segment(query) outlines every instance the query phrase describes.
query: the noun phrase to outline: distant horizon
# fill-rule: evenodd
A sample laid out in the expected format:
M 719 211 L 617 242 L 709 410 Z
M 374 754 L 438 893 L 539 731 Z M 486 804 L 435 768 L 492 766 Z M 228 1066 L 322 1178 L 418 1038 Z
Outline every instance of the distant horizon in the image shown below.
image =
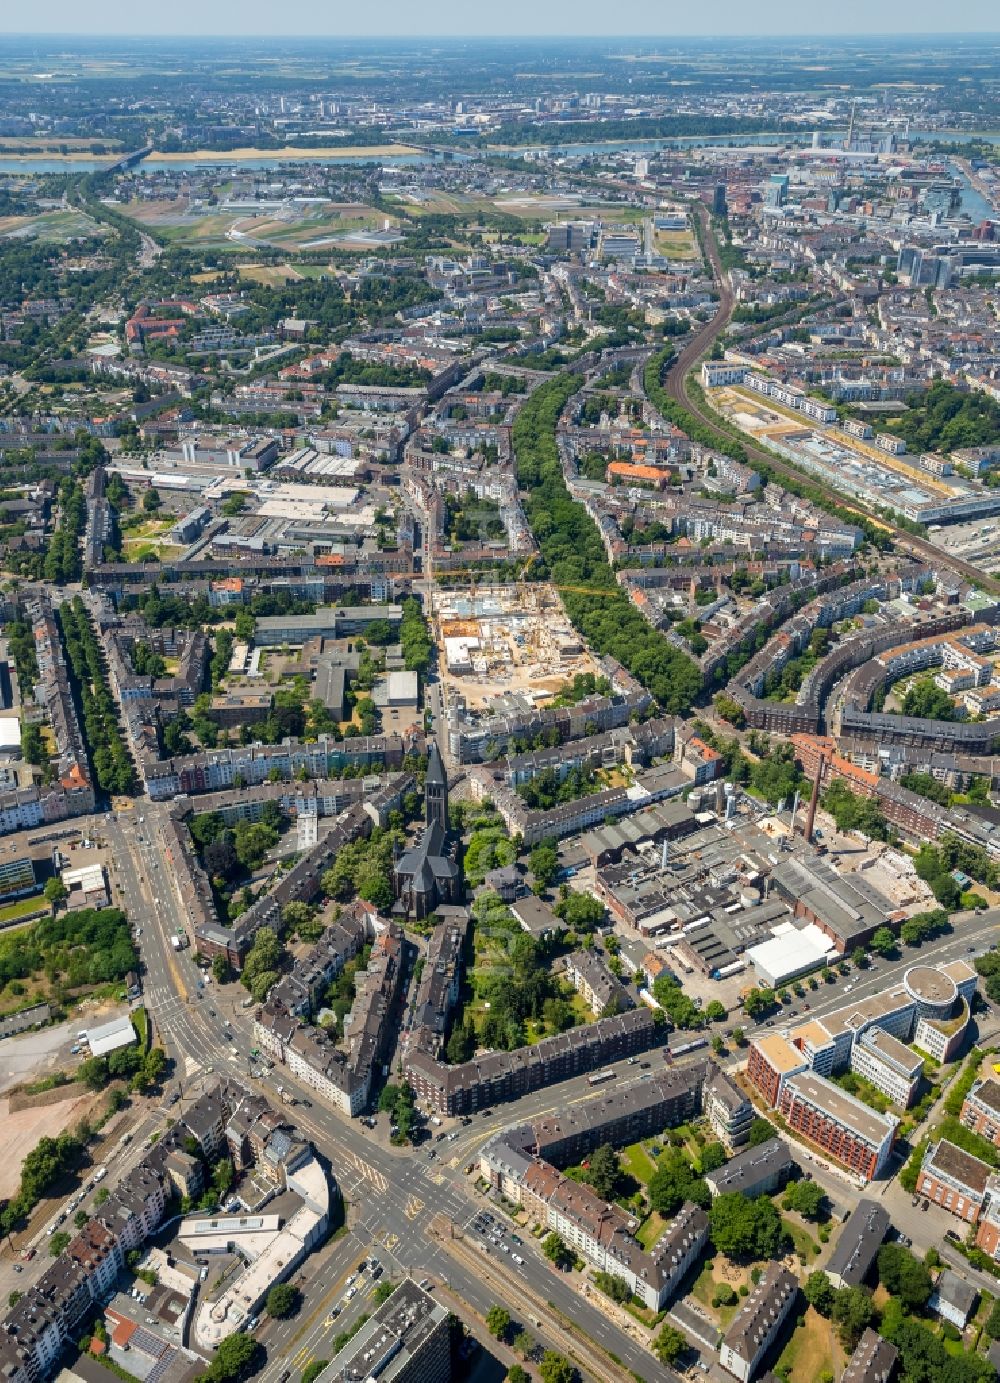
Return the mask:
M 69 30 L 36 31 L 0 28 L 0 39 L 19 38 L 32 40 L 161 39 L 196 39 L 200 41 L 272 41 L 276 38 L 285 38 L 291 41 L 324 39 L 356 42 L 387 43 L 405 39 L 425 40 L 429 42 L 559 42 L 569 44 L 593 41 L 644 42 L 668 43 L 674 41 L 719 42 L 801 41 L 820 42 L 885 40 L 902 43 L 912 40 L 937 39 L 1000 38 L 1000 29 L 936 30 L 912 30 L 905 34 L 887 31 L 793 32 L 719 33 L 591 32 L 568 35 L 557 33 L 458 33 L 402 31 L 377 34 L 306 31 L 269 31 L 230 33 L 223 32 L 120 30 L 73 31 Z
M 940 6 L 924 0 L 845 0 L 832 23 L 829 9 L 814 7 L 816 26 L 803 28 L 804 10 L 795 0 L 771 0 L 756 18 L 753 32 L 743 32 L 748 21 L 745 6 L 735 0 L 717 0 L 710 10 L 669 4 L 669 0 L 622 0 L 611 20 L 603 0 L 550 0 L 544 8 L 529 0 L 508 0 L 504 7 L 471 12 L 464 0 L 381 0 L 378 35 L 364 32 L 373 19 L 364 7 L 330 6 L 319 0 L 290 0 L 278 9 L 268 0 L 175 0 L 165 13 L 162 7 L 136 6 L 132 0 L 90 0 L 88 27 L 81 32 L 78 0 L 49 0 L 40 10 L 10 12 L 0 19 L 0 37 L 41 38 L 128 38 L 360 39 L 370 42 L 414 38 L 432 40 L 553 40 L 668 41 L 672 39 L 795 40 L 954 38 L 1000 34 L 994 0 L 962 0 L 950 13 L 960 26 L 942 31 Z M 703 31 L 709 13 L 713 23 Z

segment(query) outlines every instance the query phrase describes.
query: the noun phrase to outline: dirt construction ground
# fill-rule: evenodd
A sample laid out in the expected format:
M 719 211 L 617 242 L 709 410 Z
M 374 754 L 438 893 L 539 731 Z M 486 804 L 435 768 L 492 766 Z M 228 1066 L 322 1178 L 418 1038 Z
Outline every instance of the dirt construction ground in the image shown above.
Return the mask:
M 71 1128 L 92 1108 L 97 1097 L 89 1091 L 55 1104 L 26 1109 L 14 1113 L 10 1113 L 8 1096 L 0 1097 L 0 1125 L 3 1129 L 4 1156 L 0 1168 L 0 1198 L 9 1198 L 17 1192 L 21 1166 L 26 1156 L 44 1135 L 54 1137 Z

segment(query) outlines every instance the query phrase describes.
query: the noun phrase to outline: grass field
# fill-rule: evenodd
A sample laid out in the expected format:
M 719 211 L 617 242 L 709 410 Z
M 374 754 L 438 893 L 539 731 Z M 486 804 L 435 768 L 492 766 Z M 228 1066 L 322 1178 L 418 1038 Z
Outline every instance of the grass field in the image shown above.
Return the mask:
M 668 258 L 680 260 L 696 260 L 699 256 L 699 251 L 693 236 L 687 231 L 656 231 L 654 236 L 656 249 Z
M 300 281 L 303 277 L 302 272 L 290 265 L 267 265 L 241 264 L 238 271 L 241 278 L 267 286 L 281 286 L 287 282 L 293 282 Z
M 128 539 L 123 542 L 122 548 L 124 559 L 128 561 L 159 560 L 163 561 L 174 558 L 182 554 L 184 550 L 182 546 L 165 542 L 151 542 L 147 540 Z
M 130 218 L 156 231 L 172 242 L 250 248 L 256 243 L 292 250 L 320 249 L 340 236 L 381 227 L 387 218 L 384 213 L 363 204 L 326 202 L 304 206 L 293 203 L 255 215 L 236 208 L 192 208 L 185 199 L 172 199 L 153 202 L 132 201 L 123 210 Z
M 788 1383 L 816 1383 L 821 1373 L 832 1366 L 838 1378 L 843 1368 L 843 1355 L 831 1324 L 817 1313 L 812 1307 L 808 1307 L 800 1319 L 782 1351 L 776 1367 L 785 1378 L 784 1368 L 789 1368 Z
M 13 238 L 36 239 L 59 244 L 85 237 L 99 237 L 107 234 L 106 229 L 84 213 L 68 209 L 50 211 L 27 217 L 15 216 L 0 218 L 0 238 Z
M 51 136 L 0 136 L 0 147 L 28 154 L 33 154 L 53 152 L 58 154 L 60 150 L 65 149 L 71 152 L 90 151 L 95 147 L 111 150 L 116 150 L 122 147 L 121 142 L 113 139 L 103 139 L 97 140 L 86 137 L 63 137 L 55 138 Z
M 636 1236 L 643 1248 L 649 1251 L 668 1226 L 668 1222 L 655 1210 L 639 1226 Z
M 48 911 L 48 906 L 42 897 L 36 896 L 15 901 L 0 908 L 0 927 L 5 927 L 26 917 Z
M 807 1230 L 790 1218 L 783 1216 L 782 1221 L 784 1227 L 794 1242 L 796 1252 L 807 1264 L 820 1254 L 820 1247 Z
M 628 1146 L 620 1155 L 620 1159 L 623 1169 L 645 1186 L 656 1169 L 656 1165 L 646 1150 L 643 1144 L 639 1143 Z

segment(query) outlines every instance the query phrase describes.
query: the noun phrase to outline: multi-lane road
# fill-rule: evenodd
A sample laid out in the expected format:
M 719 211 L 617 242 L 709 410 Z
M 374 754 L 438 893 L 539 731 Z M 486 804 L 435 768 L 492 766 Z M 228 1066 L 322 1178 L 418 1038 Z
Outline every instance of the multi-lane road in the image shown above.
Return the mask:
M 572 1278 L 554 1271 L 533 1242 L 525 1245 L 521 1267 L 502 1254 L 481 1255 L 484 1267 L 472 1272 L 465 1254 L 451 1252 L 431 1222 L 464 1234 L 483 1200 L 467 1170 L 485 1139 L 514 1116 L 502 1107 L 490 1118 L 465 1127 L 452 1121 L 447 1128 L 461 1136 L 417 1149 L 393 1149 L 383 1131 L 348 1120 L 297 1085 L 286 1069 L 268 1071 L 260 1087 L 278 1104 L 277 1083 L 299 1095 L 292 1117 L 328 1163 L 343 1193 L 347 1209 L 347 1232 L 324 1251 L 323 1270 L 306 1283 L 304 1308 L 292 1322 L 267 1324 L 262 1335 L 271 1356 L 263 1380 L 271 1383 L 286 1366 L 301 1369 L 314 1358 L 326 1358 L 330 1342 L 370 1294 L 371 1282 L 338 1317 L 333 1308 L 344 1306 L 345 1281 L 362 1257 L 377 1254 L 389 1279 L 407 1273 L 444 1283 L 481 1316 L 505 1292 L 536 1303 L 537 1336 L 560 1344 L 558 1324 L 548 1302 L 622 1362 L 623 1370 L 649 1380 L 673 1377 L 644 1348 L 580 1295 Z M 131 812 L 113 816 L 100 827 L 110 846 L 119 896 L 140 933 L 138 940 L 144 963 L 144 999 L 186 1094 L 196 1092 L 205 1076 L 230 1075 L 250 1083 L 251 1016 L 242 1006 L 243 990 L 205 982 L 188 949 L 175 954 L 170 939 L 187 920 L 171 874 L 161 829 L 165 809 L 145 802 Z M 583 1079 L 533 1097 L 518 1107 L 518 1115 L 559 1108 L 587 1096 L 589 1089 Z
M 292 1117 L 326 1160 L 343 1194 L 348 1216 L 345 1231 L 305 1264 L 302 1276 L 304 1307 L 291 1322 L 267 1322 L 260 1328 L 270 1356 L 263 1383 L 275 1383 L 279 1373 L 329 1356 L 333 1337 L 372 1304 L 373 1279 L 364 1279 L 347 1301 L 347 1280 L 362 1258 L 379 1257 L 387 1281 L 409 1273 L 447 1287 L 482 1316 L 495 1301 L 523 1303 L 522 1323 L 546 1343 L 565 1348 L 564 1319 L 575 1321 L 591 1340 L 638 1377 L 651 1380 L 674 1377 L 593 1298 L 584 1298 L 578 1276 L 556 1273 L 529 1235 L 518 1251 L 522 1266 L 494 1245 L 484 1245 L 470 1222 L 486 1204 L 466 1168 L 476 1165 L 483 1142 L 514 1118 L 531 1119 L 562 1111 L 593 1096 L 584 1075 L 467 1122 L 444 1121 L 444 1138 L 419 1148 L 397 1149 L 387 1142 L 384 1116 L 374 1131 L 322 1103 L 281 1069 L 267 1072 L 261 1089 L 278 1104 L 277 1082 L 299 1096 Z M 145 802 L 128 812 L 96 820 L 89 829 L 107 840 L 118 896 L 136 929 L 144 964 L 144 998 L 158 1037 L 173 1059 L 182 1104 L 150 1111 L 137 1128 L 133 1142 L 112 1169 L 110 1181 L 140 1155 L 143 1139 L 199 1092 L 204 1082 L 228 1074 L 251 1083 L 252 1018 L 242 1006 L 244 990 L 204 980 L 188 948 L 176 954 L 170 940 L 188 920 L 171 871 L 162 830 L 165 808 Z M 910 951 L 807 994 L 811 1017 L 821 1017 L 853 997 L 864 998 L 898 982 L 920 953 Z M 955 918 L 952 934 L 932 949 L 935 962 L 983 950 L 996 939 L 1000 909 Z M 655 1051 L 633 1064 L 622 1061 L 614 1068 L 619 1082 L 636 1081 L 663 1068 L 663 1055 Z M 826 1168 L 822 1178 L 835 1196 L 854 1191 L 838 1168 Z M 783 1020 L 778 1014 L 746 1031 Z M 462 1237 L 456 1249 L 449 1240 L 453 1233 Z

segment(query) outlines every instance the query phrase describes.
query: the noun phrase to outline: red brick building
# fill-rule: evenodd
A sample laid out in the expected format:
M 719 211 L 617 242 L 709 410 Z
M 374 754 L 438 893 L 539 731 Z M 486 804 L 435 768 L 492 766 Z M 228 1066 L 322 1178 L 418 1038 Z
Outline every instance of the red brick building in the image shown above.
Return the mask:
M 808 1070 L 788 1077 L 783 1081 L 777 1108 L 792 1129 L 802 1134 L 852 1171 L 869 1180 L 877 1176 L 889 1161 L 899 1121 L 893 1116 L 879 1114 L 823 1077 Z
M 989 1165 L 943 1138 L 927 1150 L 917 1182 L 917 1193 L 969 1223 L 974 1223 L 978 1220 L 983 1203 L 987 1182 L 992 1170 Z
M 750 1045 L 746 1073 L 747 1077 L 772 1108 L 777 1108 L 783 1082 L 789 1076 L 808 1069 L 809 1063 L 795 1046 L 778 1033 L 759 1036 Z

